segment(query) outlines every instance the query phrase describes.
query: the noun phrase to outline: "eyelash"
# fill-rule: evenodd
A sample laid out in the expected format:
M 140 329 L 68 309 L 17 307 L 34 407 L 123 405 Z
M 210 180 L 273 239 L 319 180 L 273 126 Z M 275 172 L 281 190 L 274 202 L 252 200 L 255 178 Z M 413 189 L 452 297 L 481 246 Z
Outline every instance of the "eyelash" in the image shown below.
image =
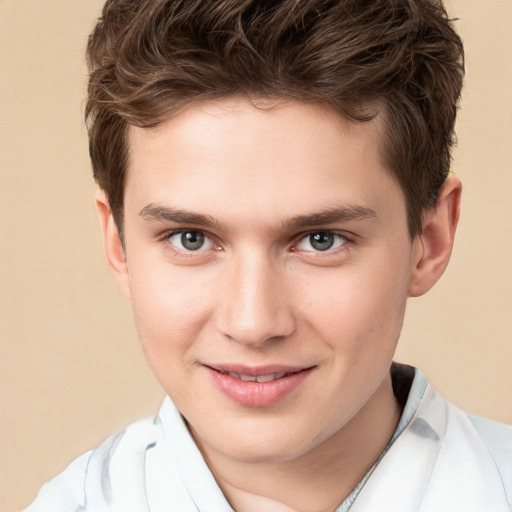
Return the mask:
M 215 243 L 213 236 L 198 229 L 178 229 L 163 234 L 160 240 L 166 244 L 166 248 L 180 257 L 185 258 L 196 257 L 200 254 L 208 251 L 208 249 L 190 250 L 177 248 L 171 241 L 172 237 L 178 235 L 182 235 L 186 233 L 196 233 L 204 236 L 204 240 L 209 242 L 214 250 L 219 250 L 220 248 L 219 244 Z
M 292 248 L 292 252 L 297 252 L 296 246 L 310 238 L 310 246 L 311 244 L 311 237 L 314 235 L 326 235 L 330 236 L 334 238 L 333 245 L 342 240 L 340 244 L 333 248 L 329 247 L 324 250 L 307 250 L 303 252 L 319 255 L 331 255 L 338 252 L 338 250 L 343 250 L 347 245 L 353 241 L 344 233 L 340 233 L 336 231 L 330 230 L 315 230 L 301 235 L 297 244 Z
M 314 257 L 328 257 L 348 249 L 348 247 L 354 243 L 353 236 L 348 237 L 346 233 L 342 233 L 332 230 L 324 229 L 326 230 L 314 230 L 304 233 L 299 234 L 295 239 L 296 240 L 289 251 L 295 254 L 301 252 L 308 255 L 314 255 Z M 210 248 L 194 250 L 189 250 L 177 248 L 171 241 L 172 236 L 181 235 L 188 233 L 196 233 L 201 235 L 212 245 L 212 249 L 217 251 L 222 249 L 220 244 L 216 243 L 213 235 L 198 229 L 179 229 L 164 233 L 159 239 L 166 244 L 166 248 L 175 255 L 182 258 L 191 258 L 200 256 L 206 256 Z M 320 250 L 306 250 L 296 249 L 299 244 L 313 235 L 318 235 L 324 234 L 343 239 L 342 243 L 333 249 L 328 248 L 324 251 Z

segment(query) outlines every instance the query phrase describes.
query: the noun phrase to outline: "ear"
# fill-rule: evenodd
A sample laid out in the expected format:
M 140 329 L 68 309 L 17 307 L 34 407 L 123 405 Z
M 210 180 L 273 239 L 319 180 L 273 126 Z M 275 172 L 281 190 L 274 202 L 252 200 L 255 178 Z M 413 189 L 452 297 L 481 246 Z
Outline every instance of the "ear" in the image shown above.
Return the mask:
M 130 291 L 128 271 L 125 252 L 106 194 L 100 188 L 96 193 L 95 197 L 96 207 L 99 219 L 103 242 L 103 246 L 110 272 L 123 294 L 130 300 Z
M 413 254 L 411 278 L 409 285 L 409 296 L 413 297 L 423 295 L 437 282 L 444 272 L 448 264 L 451 255 L 455 233 L 459 218 L 462 186 L 459 180 L 451 174 L 444 184 L 435 206 L 424 214 L 422 225 L 422 233 L 416 236 L 413 242 Z

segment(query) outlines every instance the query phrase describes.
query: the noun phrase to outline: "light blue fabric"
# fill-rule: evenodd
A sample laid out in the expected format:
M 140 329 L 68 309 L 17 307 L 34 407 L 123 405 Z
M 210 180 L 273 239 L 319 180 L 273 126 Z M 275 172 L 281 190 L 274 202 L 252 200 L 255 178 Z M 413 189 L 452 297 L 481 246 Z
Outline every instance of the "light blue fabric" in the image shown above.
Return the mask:
M 345 512 L 349 511 L 360 492 L 381 460 L 395 441 L 408 425 L 416 412 L 426 390 L 428 382 L 424 375 L 420 372 L 416 370 L 407 401 L 396 429 L 392 437 L 378 459 L 363 478 L 334 512 Z
M 412 512 L 450 512 L 461 510 L 465 512 L 510 512 L 512 489 L 512 427 L 480 418 L 467 416 L 431 388 L 422 373 L 416 370 L 404 409 L 395 432 L 382 454 L 363 479 L 336 510 L 336 512 Z M 98 448 L 81 456 L 61 474 L 42 488 L 36 500 L 25 512 L 233 512 L 190 435 L 183 418 L 168 397 L 156 419 L 139 421 L 111 437 Z
M 484 418 L 472 415 L 468 415 L 468 417 L 486 446 L 496 465 L 502 478 L 510 508 L 512 511 L 512 426 L 507 425 Z

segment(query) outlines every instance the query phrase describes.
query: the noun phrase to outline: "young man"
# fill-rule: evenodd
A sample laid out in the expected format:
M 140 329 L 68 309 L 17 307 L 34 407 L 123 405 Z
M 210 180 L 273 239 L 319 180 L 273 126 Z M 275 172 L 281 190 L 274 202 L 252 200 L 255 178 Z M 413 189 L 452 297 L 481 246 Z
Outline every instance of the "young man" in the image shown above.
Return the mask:
M 456 108 L 464 76 L 462 46 L 440 2 L 433 0 L 275 0 L 271 2 L 232 0 L 109 0 L 88 44 L 90 79 L 87 109 L 92 163 L 98 186 L 97 203 L 109 268 L 122 291 L 131 300 L 140 339 L 152 370 L 169 396 L 155 420 L 135 423 L 80 458 L 43 489 L 29 511 L 304 511 L 509 511 L 512 494 L 512 428 L 466 415 L 433 390 L 419 370 L 391 363 L 408 299 L 429 291 L 448 264 L 458 218 L 461 184 L 448 174 Z

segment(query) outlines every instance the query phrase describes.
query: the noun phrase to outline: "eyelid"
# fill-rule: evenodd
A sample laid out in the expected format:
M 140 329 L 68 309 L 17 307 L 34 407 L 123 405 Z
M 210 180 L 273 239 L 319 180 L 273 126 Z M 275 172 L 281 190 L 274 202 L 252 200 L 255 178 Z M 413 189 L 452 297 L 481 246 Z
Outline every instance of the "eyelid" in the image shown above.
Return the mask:
M 223 249 L 222 245 L 217 236 L 204 230 L 193 227 L 187 228 L 180 227 L 180 228 L 169 229 L 158 236 L 158 241 L 163 242 L 167 245 L 167 249 L 184 257 L 190 257 L 197 256 L 201 253 L 209 252 L 211 250 L 218 251 Z M 342 249 L 346 246 L 355 242 L 355 239 L 360 238 L 355 234 L 333 229 L 319 229 L 311 229 L 294 236 L 294 240 L 290 248 L 290 252 L 301 252 L 315 254 L 315 256 L 328 256 Z M 324 251 L 314 250 L 301 250 L 296 247 L 301 241 L 310 236 L 318 233 L 329 233 L 335 236 L 338 236 L 344 239 L 344 243 L 333 249 L 328 249 Z M 202 233 L 212 246 L 206 249 L 193 250 L 181 249 L 169 241 L 172 236 L 192 231 Z
M 354 242 L 355 235 L 347 234 L 346 232 L 333 229 L 314 229 L 302 233 L 297 236 L 293 245 L 291 249 L 292 252 L 297 252 L 302 250 L 296 247 L 303 241 L 312 235 L 320 233 L 327 233 L 333 235 L 333 236 L 342 238 L 345 241 L 339 245 L 339 246 L 322 251 L 313 249 L 309 250 L 303 249 L 302 251 L 306 253 L 311 253 L 317 255 L 324 255 L 326 256 L 334 253 L 338 250 L 342 250 L 346 246 Z
M 177 228 L 175 229 L 167 230 L 159 237 L 159 241 L 165 242 L 169 246 L 168 248 L 174 252 L 187 257 L 206 252 L 210 250 L 220 250 L 220 245 L 215 236 L 201 229 L 193 228 Z M 187 232 L 195 232 L 204 235 L 205 240 L 209 242 L 210 246 L 206 248 L 201 248 L 196 251 L 178 247 L 171 242 L 171 237 L 182 234 Z

